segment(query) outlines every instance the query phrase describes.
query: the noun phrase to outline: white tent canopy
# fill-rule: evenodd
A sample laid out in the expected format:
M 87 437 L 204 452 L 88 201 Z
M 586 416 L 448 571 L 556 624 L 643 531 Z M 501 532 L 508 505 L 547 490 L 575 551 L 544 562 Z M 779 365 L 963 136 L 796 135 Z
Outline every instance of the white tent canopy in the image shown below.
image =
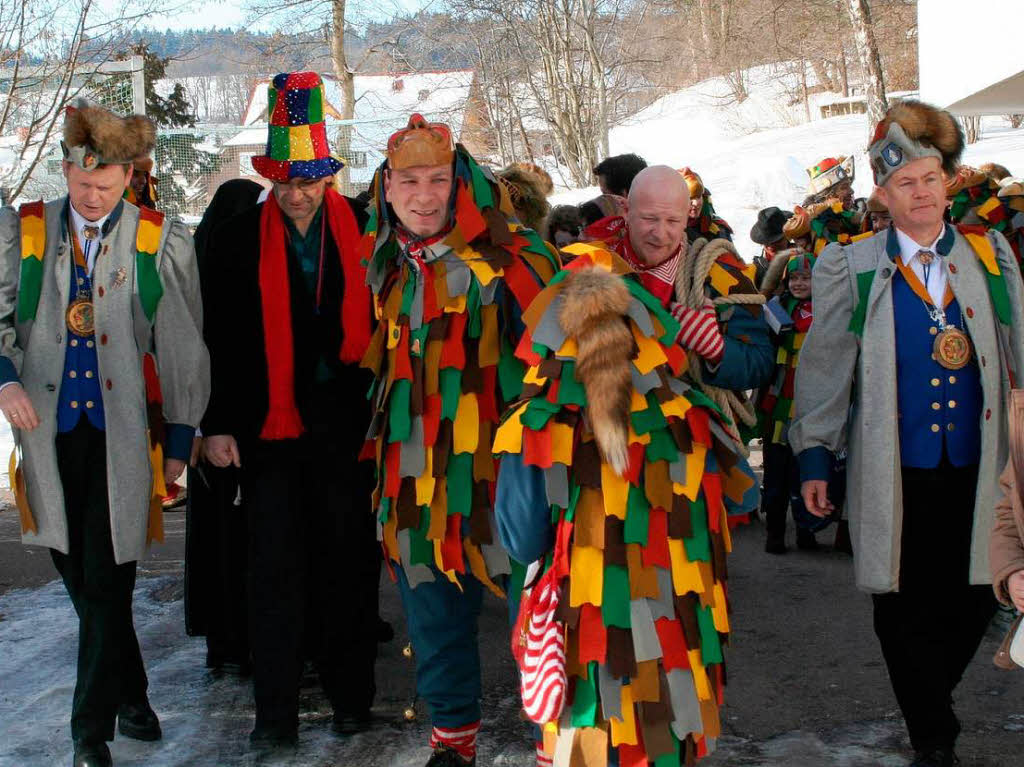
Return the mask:
M 921 99 L 959 114 L 968 115 L 1024 113 L 1024 50 L 1018 36 L 1024 27 L 1024 0 L 986 0 L 982 3 L 966 4 L 959 0 L 918 0 L 919 75 Z

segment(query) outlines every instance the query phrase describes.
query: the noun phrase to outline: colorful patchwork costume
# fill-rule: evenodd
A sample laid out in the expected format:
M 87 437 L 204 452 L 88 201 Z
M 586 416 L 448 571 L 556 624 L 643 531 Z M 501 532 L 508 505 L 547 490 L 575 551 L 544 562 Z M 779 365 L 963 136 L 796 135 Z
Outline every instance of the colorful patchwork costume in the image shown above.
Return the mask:
M 731 547 L 729 527 L 742 518 L 728 516 L 725 501 L 738 502 L 754 484 L 739 450 L 724 428 L 722 417 L 706 397 L 680 377 L 687 368 L 686 352 L 674 342 L 680 326 L 616 255 L 600 246 L 575 244 L 565 250 L 576 257 L 535 300 L 523 317 L 527 329 L 516 354 L 528 366 L 522 400 L 511 410 L 496 433 L 494 452 L 502 457 L 496 508 L 500 533 L 512 556 L 525 563 L 544 557 L 545 568 L 558 567 L 561 597 L 558 612 L 566 637 L 567 700 L 560 717 L 544 726 L 544 751 L 558 765 L 687 765 L 711 751 L 719 734 L 725 677 L 722 649 L 729 631 L 725 560 Z
M 433 727 L 432 745 L 451 747 L 471 764 L 480 716 L 480 677 L 477 624 L 483 587 L 503 597 L 503 583 L 511 571 L 508 557 L 495 535 L 492 506 L 497 465 L 490 450 L 499 415 L 521 392 L 525 366 L 513 354 L 523 330 L 521 314 L 557 270 L 557 258 L 536 233 L 518 224 L 507 194 L 489 171 L 480 167 L 460 145 L 452 150 L 446 126 L 428 123 L 413 115 L 403 145 L 428 144 L 441 135 L 455 171 L 448 229 L 426 241 L 410 235 L 384 200 L 384 176 L 391 166 L 384 164 L 373 181 L 376 203 L 362 244 L 380 323 L 362 363 L 377 375 L 370 395 L 374 414 L 366 447 L 367 457 L 375 457 L 379 471 L 374 502 L 387 563 L 396 571 L 417 662 L 417 691 L 430 705 Z

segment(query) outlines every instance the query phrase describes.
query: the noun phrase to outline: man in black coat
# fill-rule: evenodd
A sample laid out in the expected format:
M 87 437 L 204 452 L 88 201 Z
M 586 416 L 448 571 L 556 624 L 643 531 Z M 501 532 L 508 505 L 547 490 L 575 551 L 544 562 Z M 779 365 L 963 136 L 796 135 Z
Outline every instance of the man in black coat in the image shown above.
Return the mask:
M 360 205 L 334 192 L 332 178 L 342 164 L 328 154 L 322 114 L 322 83 L 315 73 L 278 74 L 269 89 L 271 131 L 266 156 L 252 158 L 255 169 L 274 183 L 269 199 L 225 222 L 212 233 L 210 251 L 217 254 L 206 273 L 207 342 L 211 350 L 212 395 L 203 423 L 205 456 L 215 465 L 240 467 L 241 491 L 248 514 L 249 618 L 257 719 L 249 740 L 258 748 L 295 744 L 298 721 L 298 687 L 305 651 L 311 653 L 334 711 L 334 730 L 346 734 L 368 727 L 374 691 L 379 555 L 369 500 L 373 484 L 372 468 L 357 461 L 369 418 L 366 394 L 371 378 L 357 365 L 369 341 L 373 311 L 356 250 L 365 215 Z

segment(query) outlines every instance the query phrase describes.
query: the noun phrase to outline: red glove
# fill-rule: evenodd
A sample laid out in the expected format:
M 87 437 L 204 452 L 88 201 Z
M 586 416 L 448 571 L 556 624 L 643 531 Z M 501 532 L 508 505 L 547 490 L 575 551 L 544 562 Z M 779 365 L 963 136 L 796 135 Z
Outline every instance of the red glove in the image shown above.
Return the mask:
M 685 349 L 692 350 L 712 365 L 720 362 L 724 353 L 724 339 L 718 325 L 717 318 L 713 303 L 706 298 L 703 306 L 698 309 L 691 309 L 677 303 L 672 303 L 671 312 L 680 325 L 680 330 L 676 337 L 676 342 Z

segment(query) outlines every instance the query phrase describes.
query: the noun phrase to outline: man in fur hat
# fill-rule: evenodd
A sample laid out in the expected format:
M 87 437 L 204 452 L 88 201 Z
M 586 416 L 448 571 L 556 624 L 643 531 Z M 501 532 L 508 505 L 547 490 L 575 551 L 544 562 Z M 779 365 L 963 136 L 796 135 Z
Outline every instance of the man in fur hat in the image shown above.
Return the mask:
M 133 173 L 132 159 L 153 149 L 155 126 L 141 115 L 123 119 L 102 108 L 80 103 L 66 112 L 62 145 L 68 196 L 48 203 L 29 203 L 0 214 L 0 409 L 11 424 L 20 458 L 15 487 L 25 543 L 48 547 L 79 617 L 78 671 L 71 718 L 75 767 L 103 767 L 112 763 L 106 742 L 114 738 L 115 720 L 122 735 L 143 740 L 160 739 L 160 724 L 147 699 L 147 680 L 131 615 L 136 566 L 151 539 L 162 540 L 160 499 L 166 483 L 180 476 L 189 457 L 193 435 L 208 398 L 208 356 L 202 341 L 198 278 L 191 237 L 181 224 L 165 223 L 161 214 L 136 207 L 122 199 Z
M 752 269 L 741 260 L 730 242 L 724 239 L 698 240 L 691 249 L 686 236 L 690 197 L 687 183 L 679 172 L 666 166 L 652 166 L 638 173 L 631 189 L 626 217 L 605 219 L 599 232 L 593 226 L 587 231 L 596 234 L 637 272 L 642 284 L 675 316 L 681 327 L 676 341 L 691 353 L 690 375 L 721 405 L 729 407 L 731 419 L 750 429 L 756 424 L 756 415 L 741 393 L 765 384 L 773 374 L 775 354 L 762 315 L 763 298 L 754 287 Z M 733 437 L 743 442 L 747 436 L 745 427 L 743 436 L 734 428 Z
M 874 625 L 915 754 L 913 767 L 948 767 L 958 762 L 953 750 L 960 728 L 952 707 L 952 695 L 995 610 L 988 565 L 988 543 L 1000 471 L 1008 455 L 1004 402 L 1024 367 L 1024 319 L 1017 263 L 1000 233 L 944 223 L 945 197 L 943 174 L 953 175 L 964 142 L 954 116 L 914 100 L 893 106 L 876 128 L 869 155 L 879 198 L 893 218 L 891 228 L 845 247 L 833 243 L 822 252 L 814 271 L 815 320 L 804 343 L 796 379 L 796 409 L 789 439 L 800 463 L 803 496 L 809 512 L 828 515 L 827 478 L 834 453 L 849 447 L 847 494 L 857 585 L 874 596 Z
M 377 375 L 371 398 L 375 414 L 367 438 L 367 455 L 376 457 L 378 477 L 373 503 L 387 560 L 397 577 L 417 664 L 417 692 L 429 705 L 432 726 L 430 767 L 464 767 L 475 763 L 481 692 L 478 620 L 485 588 L 502 597 L 512 567 L 497 538 L 491 502 L 497 469 L 490 449 L 501 412 L 521 395 L 525 367 L 514 355 L 522 332 L 524 311 L 556 271 L 557 259 L 537 234 L 517 223 L 508 193 L 495 177 L 453 141 L 449 127 L 413 114 L 407 126 L 388 139 L 387 158 L 373 180 L 375 206 L 363 241 L 369 281 L 381 321 L 363 362 Z
M 368 728 L 374 692 L 379 561 L 367 500 L 372 486 L 372 470 L 357 459 L 369 417 L 364 404 L 370 377 L 357 365 L 371 338 L 372 308 L 357 250 L 363 216 L 362 207 L 334 191 L 332 181 L 342 163 L 329 154 L 323 112 L 323 84 L 316 72 L 279 73 L 268 87 L 270 126 L 266 155 L 253 158 L 253 167 L 274 185 L 267 199 L 221 224 L 211 234 L 208 250 L 218 255 L 205 267 L 203 296 L 210 308 L 206 335 L 211 354 L 212 384 L 210 403 L 203 420 L 204 454 L 216 467 L 239 467 L 242 498 L 247 511 L 249 617 L 256 718 L 249 742 L 258 749 L 288 748 L 297 741 L 300 678 L 304 659 L 311 656 L 333 709 L 333 730 L 344 735 Z

